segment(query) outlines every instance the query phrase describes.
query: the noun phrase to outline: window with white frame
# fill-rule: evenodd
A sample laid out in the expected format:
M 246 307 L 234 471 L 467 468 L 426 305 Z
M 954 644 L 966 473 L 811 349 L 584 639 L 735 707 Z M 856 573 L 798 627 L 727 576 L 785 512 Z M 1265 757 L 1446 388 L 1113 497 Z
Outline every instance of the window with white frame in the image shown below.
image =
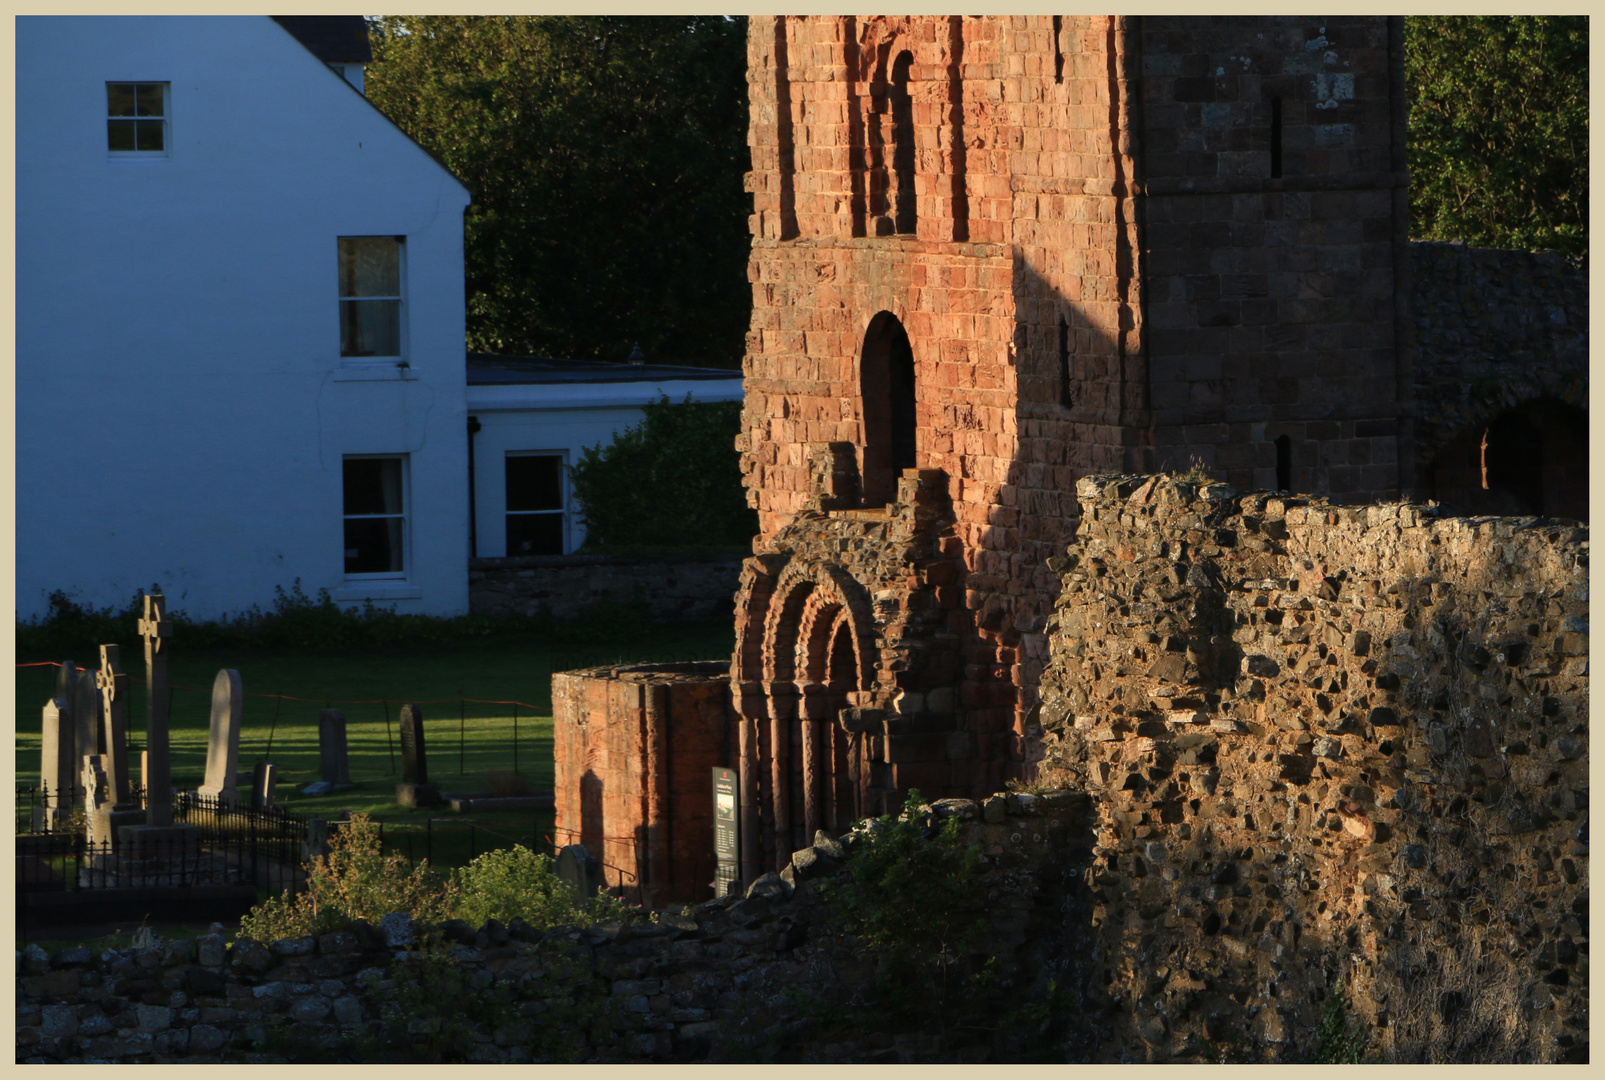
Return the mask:
M 563 456 L 559 454 L 528 452 L 507 453 L 505 462 L 506 518 L 506 554 L 510 556 L 564 554 L 566 526 Z
M 354 236 L 338 238 L 340 333 L 341 357 L 354 359 L 400 359 L 402 355 L 404 236 Z
M 407 534 L 406 495 L 407 473 L 405 456 L 345 456 L 343 463 L 344 565 L 347 578 L 395 578 L 405 575 Z
M 106 86 L 108 151 L 119 154 L 140 154 L 163 155 L 167 150 L 168 96 L 169 84 L 164 82 L 107 82 Z

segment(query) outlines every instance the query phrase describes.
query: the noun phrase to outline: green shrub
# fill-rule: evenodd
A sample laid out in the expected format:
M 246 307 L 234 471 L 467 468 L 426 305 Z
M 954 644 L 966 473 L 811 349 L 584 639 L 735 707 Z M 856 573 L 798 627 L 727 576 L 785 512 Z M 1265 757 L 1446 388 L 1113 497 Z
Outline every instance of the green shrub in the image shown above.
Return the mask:
M 536 927 L 559 925 L 587 926 L 611 919 L 627 920 L 635 910 L 603 892 L 583 903 L 568 884 L 557 875 L 553 858 L 521 846 L 485 852 L 455 873 L 456 916 L 477 928 L 493 917 L 505 924 L 517 917 Z
M 987 874 L 979 846 L 962 844 L 960 819 L 951 817 L 929 837 L 932 813 L 916 789 L 910 789 L 900 815 L 878 820 L 852 855 L 852 883 L 830 892 L 847 929 L 860 938 L 881 965 L 878 990 L 883 1008 L 893 1022 L 924 1026 L 934 1014 L 938 1027 L 990 1029 L 995 1026 L 993 968 L 978 952 L 989 934 Z
M 748 544 L 757 530 L 756 512 L 747 506 L 734 441 L 740 430 L 741 402 L 671 402 L 666 396 L 644 407 L 642 422 L 617 434 L 610 445 L 587 448 L 572 472 L 573 489 L 581 505 L 587 529 L 586 551 L 633 545 L 703 548 Z
M 1340 986 L 1334 986 L 1325 1004 L 1314 1061 L 1319 1064 L 1359 1064 L 1366 1046 L 1366 1035 L 1362 1027 L 1351 1023 L 1347 1000 Z
M 350 821 L 330 836 L 329 854 L 313 858 L 308 864 L 307 890 L 297 895 L 279 894 L 256 906 L 241 919 L 241 934 L 266 941 L 320 934 L 360 918 L 374 923 L 393 911 L 407 912 L 417 920 L 435 923 L 450 917 L 456 902 L 456 887 L 431 869 L 426 861 L 415 866 L 397 852 L 385 857 L 381 850 L 379 826 L 362 813 L 355 813 Z

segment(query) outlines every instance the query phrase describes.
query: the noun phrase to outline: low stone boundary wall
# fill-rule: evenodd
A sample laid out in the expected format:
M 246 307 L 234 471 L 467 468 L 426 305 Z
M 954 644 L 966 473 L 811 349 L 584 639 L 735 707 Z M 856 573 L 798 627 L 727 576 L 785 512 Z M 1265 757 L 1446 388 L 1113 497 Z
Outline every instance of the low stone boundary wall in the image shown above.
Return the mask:
M 695 620 L 733 614 L 744 549 L 724 553 L 633 559 L 597 555 L 531 556 L 471 560 L 469 573 L 470 612 L 496 617 L 536 615 L 544 608 L 557 618 L 572 618 L 600 601 L 644 605 L 654 618 L 665 620 Z
M 1010 1039 L 987 1030 L 954 1040 L 938 1055 L 932 1032 L 885 1033 L 875 1022 L 876 964 L 858 942 L 831 926 L 829 891 L 850 875 L 852 841 L 819 840 L 781 874 L 767 873 L 744 897 L 732 896 L 661 916 L 661 922 L 541 931 L 492 921 L 478 931 L 458 921 L 439 928 L 440 945 L 426 951 L 415 943 L 425 930 L 401 914 L 320 937 L 263 944 L 244 938 L 227 947 L 220 935 L 125 951 L 72 948 L 49 955 L 35 945 L 17 954 L 17 1058 L 19 1062 L 136 1063 L 463 1061 L 486 1063 L 708 1061 L 906 1062 L 1009 1059 L 1030 1054 L 1043 1023 L 1031 1007 L 1067 984 L 1066 967 L 1085 951 L 1074 947 L 1033 948 L 1060 939 L 1065 923 L 1085 925 L 1085 908 L 1063 903 L 1064 888 L 1086 857 L 1086 799 L 1067 793 L 1047 797 L 999 796 L 984 805 L 950 799 L 934 809 L 965 819 L 966 841 L 980 845 L 993 887 L 988 949 L 1024 1023 Z M 826 1020 L 830 1015 L 860 1017 L 862 1025 Z

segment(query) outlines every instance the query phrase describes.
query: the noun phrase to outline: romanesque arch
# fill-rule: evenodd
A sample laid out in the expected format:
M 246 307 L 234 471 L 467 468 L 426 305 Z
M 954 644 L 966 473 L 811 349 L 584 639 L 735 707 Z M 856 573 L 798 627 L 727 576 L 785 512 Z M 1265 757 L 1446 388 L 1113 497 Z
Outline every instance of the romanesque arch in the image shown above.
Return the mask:
M 764 576 L 754 572 L 744 579 L 733 690 L 739 719 L 743 785 L 743 860 L 753 866 L 773 866 L 811 841 L 816 829 L 840 829 L 866 812 L 865 788 L 870 778 L 865 735 L 850 729 L 843 716 L 875 679 L 873 608 L 865 588 L 838 566 L 793 559 Z M 752 642 L 753 631 L 761 626 L 761 645 Z

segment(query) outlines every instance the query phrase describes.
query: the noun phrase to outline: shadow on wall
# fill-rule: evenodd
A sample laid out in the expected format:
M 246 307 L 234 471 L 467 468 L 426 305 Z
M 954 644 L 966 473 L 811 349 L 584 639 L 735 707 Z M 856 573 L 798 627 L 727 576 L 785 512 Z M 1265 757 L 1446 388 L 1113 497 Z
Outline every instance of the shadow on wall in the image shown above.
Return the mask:
M 1442 503 L 1447 512 L 1464 515 L 1539 515 L 1588 521 L 1588 428 L 1586 411 L 1552 398 L 1540 398 L 1507 409 L 1486 422 L 1461 428 L 1431 460 L 1421 481 L 1422 493 Z

